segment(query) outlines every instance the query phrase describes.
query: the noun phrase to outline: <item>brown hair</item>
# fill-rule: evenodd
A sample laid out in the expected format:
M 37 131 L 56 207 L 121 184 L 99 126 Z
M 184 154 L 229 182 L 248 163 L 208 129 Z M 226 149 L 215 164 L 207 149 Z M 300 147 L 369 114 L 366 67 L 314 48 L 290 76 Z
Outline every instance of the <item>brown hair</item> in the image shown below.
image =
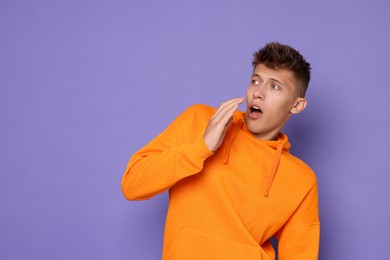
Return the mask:
M 298 82 L 297 96 L 304 97 L 310 80 L 310 72 L 311 68 L 310 65 L 298 51 L 287 45 L 285 45 L 275 42 L 271 42 L 266 45 L 253 54 L 253 59 L 252 63 L 254 70 L 257 65 L 262 64 L 269 68 L 274 69 L 287 69 L 291 71 L 295 76 Z

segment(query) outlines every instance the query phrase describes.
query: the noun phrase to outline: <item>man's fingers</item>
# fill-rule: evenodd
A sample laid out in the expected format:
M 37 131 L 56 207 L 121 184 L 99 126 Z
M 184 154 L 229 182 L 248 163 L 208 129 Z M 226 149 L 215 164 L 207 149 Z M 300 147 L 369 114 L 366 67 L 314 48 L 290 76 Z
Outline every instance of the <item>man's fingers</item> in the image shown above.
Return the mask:
M 215 114 L 217 114 L 224 109 L 235 103 L 239 103 L 243 101 L 245 99 L 241 97 L 239 98 L 234 98 L 226 101 L 221 104 L 217 110 Z
M 204 139 L 206 144 L 210 150 L 215 151 L 220 146 L 223 141 L 225 134 L 226 129 L 231 122 L 232 121 L 232 117 L 234 113 L 238 108 L 239 104 L 241 104 L 244 100 L 244 98 L 235 98 L 222 103 L 220 107 L 218 108 L 216 112 L 211 118 L 204 134 Z
M 233 118 L 232 117 L 234 113 L 238 108 L 239 104 L 234 104 L 234 105 L 230 107 L 222 112 L 220 114 L 217 120 L 218 120 L 217 122 L 226 126 L 228 125 L 228 121 Z
M 244 98 L 240 97 L 242 98 L 235 98 L 227 101 L 221 104 L 220 106 L 212 117 L 213 120 L 215 118 L 217 122 L 222 121 L 226 114 L 232 114 L 229 116 L 232 116 L 235 110 L 238 108 L 239 104 L 243 103 L 244 99 Z

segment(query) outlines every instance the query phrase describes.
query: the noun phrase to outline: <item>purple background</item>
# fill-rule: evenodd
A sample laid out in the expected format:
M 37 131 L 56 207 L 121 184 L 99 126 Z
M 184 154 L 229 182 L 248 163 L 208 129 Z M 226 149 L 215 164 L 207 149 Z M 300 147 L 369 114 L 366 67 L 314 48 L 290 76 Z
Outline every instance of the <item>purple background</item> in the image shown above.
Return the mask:
M 389 151 L 390 37 L 390 1 L 311 1 L 241 1 L 235 0 L 203 1 L 119 1 L 32 1 L 0 0 L 0 7 L 0 134 L 0 259 L 160 259 L 167 202 L 167 193 L 144 202 L 127 202 L 122 195 L 120 185 L 123 172 L 130 156 L 160 132 L 184 109 L 194 103 L 205 103 L 216 107 L 226 99 L 244 95 L 251 71 L 251 54 L 269 41 L 278 41 L 292 45 L 302 52 L 312 65 L 312 79 L 308 92 L 309 106 L 305 112 L 291 121 L 285 131 L 289 134 L 293 147 L 292 151 L 308 163 L 317 173 L 320 191 L 321 239 L 320 260 L 349 259 L 390 259 L 388 251 L 390 180 Z

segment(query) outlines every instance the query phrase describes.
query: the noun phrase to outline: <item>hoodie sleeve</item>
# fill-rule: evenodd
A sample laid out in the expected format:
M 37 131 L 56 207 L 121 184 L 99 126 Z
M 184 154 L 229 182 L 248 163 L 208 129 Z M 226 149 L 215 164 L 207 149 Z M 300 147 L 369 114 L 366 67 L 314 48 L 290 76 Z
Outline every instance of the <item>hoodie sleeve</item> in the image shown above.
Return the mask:
M 144 147 L 134 154 L 129 161 L 122 179 L 122 190 L 126 198 L 130 200 L 140 200 L 147 199 L 168 189 L 180 180 L 188 176 L 194 175 L 202 170 L 204 160 L 213 154 L 208 148 L 204 142 L 203 135 L 210 117 L 208 115 L 198 114 L 199 110 L 203 108 L 200 104 L 189 108 L 173 121 L 173 123 L 154 139 Z
M 280 260 L 296 260 L 300 259 L 311 260 L 317 260 L 318 258 L 320 234 L 320 227 L 318 207 L 318 191 L 317 184 L 316 181 L 305 197 L 298 208 L 290 218 L 283 228 L 276 233 L 276 237 L 279 241 L 278 246 L 278 255 Z

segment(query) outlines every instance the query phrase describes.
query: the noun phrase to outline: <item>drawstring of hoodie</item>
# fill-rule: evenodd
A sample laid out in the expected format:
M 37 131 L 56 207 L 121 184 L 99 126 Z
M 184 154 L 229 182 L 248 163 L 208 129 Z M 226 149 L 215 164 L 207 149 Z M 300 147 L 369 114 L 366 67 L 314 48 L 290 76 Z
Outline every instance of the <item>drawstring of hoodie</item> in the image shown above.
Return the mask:
M 278 144 L 276 152 L 276 156 L 273 163 L 272 167 L 268 176 L 268 179 L 266 183 L 265 190 L 263 195 L 268 198 L 269 196 L 270 190 L 276 173 L 280 160 L 281 155 L 283 150 L 283 143 L 282 141 L 278 141 Z
M 284 142 L 283 140 L 279 140 L 276 148 L 276 155 L 269 173 L 266 182 L 265 188 L 263 193 L 264 197 L 268 198 L 270 193 L 271 187 L 277 171 L 282 153 L 284 149 L 288 150 L 289 148 L 289 144 L 288 147 L 284 147 Z M 226 164 L 228 163 L 229 159 L 230 152 L 231 146 L 235 138 L 238 134 L 242 127 L 244 123 L 244 121 L 241 117 L 237 122 L 233 122 L 233 129 L 229 132 L 225 138 L 227 142 L 227 146 L 224 150 L 223 155 L 223 163 Z
M 230 150 L 232 143 L 240 130 L 244 122 L 242 119 L 238 120 L 237 125 L 236 123 L 232 133 L 228 136 L 227 144 L 228 144 L 225 150 L 224 149 L 223 159 L 223 163 L 226 164 L 227 164 L 228 160 L 229 160 Z

